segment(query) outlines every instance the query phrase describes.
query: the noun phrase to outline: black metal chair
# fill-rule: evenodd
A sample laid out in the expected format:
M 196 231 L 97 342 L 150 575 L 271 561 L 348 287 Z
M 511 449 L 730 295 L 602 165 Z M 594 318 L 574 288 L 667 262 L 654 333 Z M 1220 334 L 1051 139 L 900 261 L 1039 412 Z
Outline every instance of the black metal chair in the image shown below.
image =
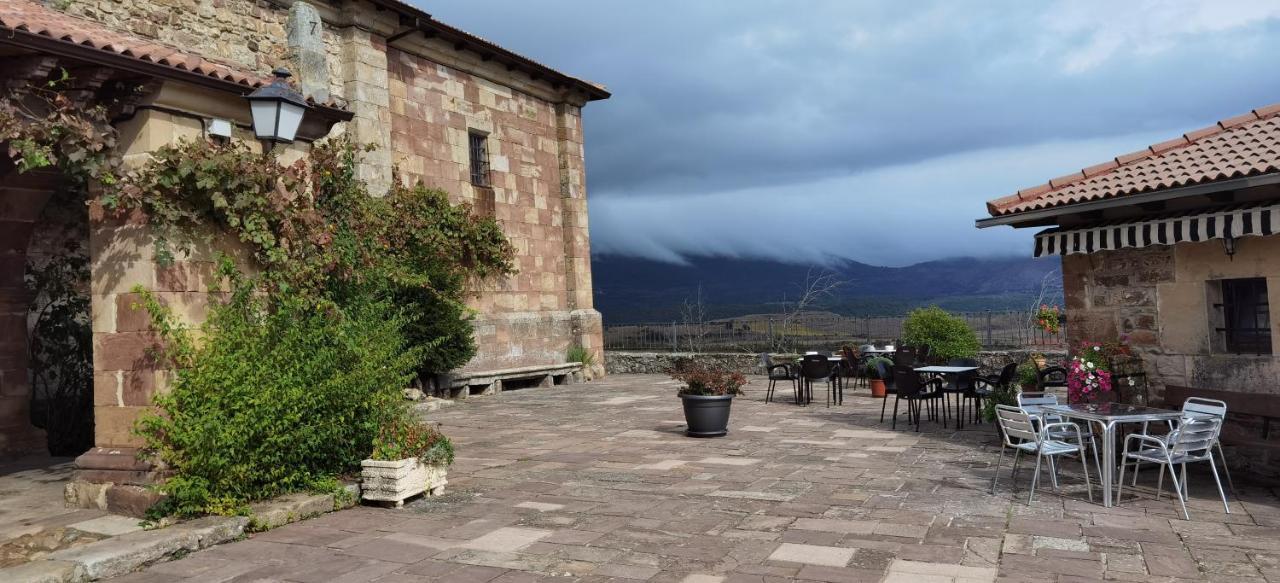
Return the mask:
M 800 398 L 798 382 L 798 376 L 793 369 L 793 365 L 784 363 L 780 364 L 774 363 L 768 352 L 760 354 L 761 364 L 765 370 L 768 380 L 768 386 L 765 403 L 772 401 L 775 390 L 778 381 L 789 381 L 793 386 L 793 393 L 798 404 Z
M 1061 366 L 1048 366 L 1038 371 L 1038 388 L 1042 391 L 1053 389 L 1065 389 L 1067 385 L 1067 370 Z
M 946 375 L 948 377 L 942 387 L 943 413 L 944 421 L 950 413 L 951 397 L 955 396 L 957 430 L 963 428 L 963 420 L 961 411 L 964 395 L 968 392 L 972 392 L 976 387 L 978 375 L 978 370 L 970 371 Z M 975 367 L 979 366 L 978 360 L 971 358 L 955 358 L 948 361 L 947 366 L 962 367 Z
M 963 394 L 963 402 L 968 404 L 972 411 L 973 421 L 978 424 L 982 423 L 981 413 L 985 400 L 989 398 L 993 390 L 1007 390 L 1012 386 L 1017 372 L 1018 364 L 1015 362 L 1006 364 L 998 375 L 978 376 L 972 390 Z
M 917 351 L 916 347 L 908 346 L 899 346 L 893 355 L 892 359 L 895 366 L 913 366 L 917 361 Z
M 891 395 L 896 396 L 897 392 L 892 369 L 888 366 L 884 360 L 876 361 L 877 375 L 885 383 L 886 395 L 882 402 L 882 410 L 880 420 L 881 424 L 883 422 L 888 400 Z M 897 402 L 895 400 L 895 412 Z
M 936 402 L 942 394 L 941 390 L 942 380 L 936 377 L 925 381 L 910 366 L 894 366 L 893 373 L 896 388 L 895 403 L 891 428 L 896 430 L 896 424 L 899 402 L 905 399 L 908 403 L 908 415 L 915 423 L 917 433 L 920 429 L 922 408 L 929 406 L 929 418 L 934 421 L 937 417 Z M 947 426 L 944 418 L 943 425 Z
M 812 401 L 812 385 L 814 381 L 820 381 L 826 383 L 827 389 L 827 403 L 828 407 L 832 396 L 833 374 L 833 367 L 827 356 L 820 354 L 810 354 L 803 357 L 800 364 L 800 371 L 799 375 L 801 384 L 802 402 L 807 404 Z

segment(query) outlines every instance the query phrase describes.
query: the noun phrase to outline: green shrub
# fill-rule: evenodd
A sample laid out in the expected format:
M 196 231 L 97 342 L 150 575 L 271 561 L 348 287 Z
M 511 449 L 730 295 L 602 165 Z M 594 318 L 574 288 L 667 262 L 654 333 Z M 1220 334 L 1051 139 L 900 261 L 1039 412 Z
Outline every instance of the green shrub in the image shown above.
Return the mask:
M 567 357 L 567 362 L 576 362 L 588 367 L 592 366 L 595 362 L 595 358 L 594 354 L 585 348 L 580 346 L 573 346 L 568 350 Z
M 919 308 L 910 312 L 903 326 L 903 344 L 910 346 L 921 346 L 928 347 L 931 360 L 944 362 L 957 358 L 975 358 L 981 350 L 981 345 L 976 334 L 961 317 L 953 315 L 938 307 L 933 306 L 926 308 Z
M 888 380 L 881 378 L 880 374 L 879 365 L 884 364 L 885 374 L 891 376 L 892 374 L 893 361 L 887 357 L 881 356 L 877 356 L 868 360 L 865 365 L 865 372 L 869 378 L 873 379 Z
M 174 473 L 159 489 L 169 497 L 153 514 L 197 515 L 238 513 L 250 502 L 300 490 L 331 489 L 337 484 L 333 477 L 357 470 L 360 460 L 370 455 L 378 429 L 405 411 L 401 390 L 410 381 L 420 356 L 408 346 L 402 332 L 406 319 L 384 302 L 338 307 L 288 300 L 267 311 L 262 299 L 243 286 L 226 305 L 215 306 L 202 329 L 204 337 L 197 347 L 188 331 L 171 323 L 167 311 L 149 298 L 146 303 L 158 328 L 170 339 L 167 355 L 179 366 L 170 391 L 154 399 L 159 413 L 142 417 L 138 427 L 148 451 Z

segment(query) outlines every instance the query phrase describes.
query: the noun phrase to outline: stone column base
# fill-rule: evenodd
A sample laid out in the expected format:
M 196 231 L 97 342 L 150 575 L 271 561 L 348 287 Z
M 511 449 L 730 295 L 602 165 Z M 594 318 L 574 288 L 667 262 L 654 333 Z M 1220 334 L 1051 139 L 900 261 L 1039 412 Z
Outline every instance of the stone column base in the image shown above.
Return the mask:
M 48 453 L 47 437 L 45 431 L 35 427 L 29 423 L 12 427 L 0 428 L 0 458 L 15 458 L 38 453 Z
M 148 488 L 159 480 L 160 474 L 152 464 L 138 459 L 138 448 L 98 448 L 92 449 L 76 458 L 77 470 L 75 479 L 64 488 L 64 496 L 68 506 L 100 509 L 116 514 L 140 517 L 145 515 L 145 511 L 164 497 Z

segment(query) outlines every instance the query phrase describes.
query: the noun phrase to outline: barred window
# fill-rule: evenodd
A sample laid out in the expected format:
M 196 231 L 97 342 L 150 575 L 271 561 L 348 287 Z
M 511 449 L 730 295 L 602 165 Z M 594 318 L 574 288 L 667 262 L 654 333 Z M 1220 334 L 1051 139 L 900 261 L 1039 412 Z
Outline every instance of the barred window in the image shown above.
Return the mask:
M 1241 354 L 1272 354 L 1272 343 L 1266 278 L 1244 278 L 1219 280 L 1221 302 L 1213 305 L 1221 311 L 1221 327 L 1217 328 L 1221 335 L 1225 352 Z
M 487 144 L 487 134 L 475 131 L 470 131 L 469 136 L 470 166 L 471 181 L 474 186 L 491 187 L 489 159 Z

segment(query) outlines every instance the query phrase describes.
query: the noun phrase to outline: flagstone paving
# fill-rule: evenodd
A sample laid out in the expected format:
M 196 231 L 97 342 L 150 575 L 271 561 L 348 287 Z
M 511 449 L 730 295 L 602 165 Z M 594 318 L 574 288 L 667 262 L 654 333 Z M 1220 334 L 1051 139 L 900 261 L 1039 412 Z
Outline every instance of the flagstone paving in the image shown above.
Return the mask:
M 360 507 L 293 524 L 116 579 L 134 583 L 261 581 L 401 583 L 427 581 L 515 583 L 541 581 L 698 583 L 891 581 L 895 582 L 1062 581 L 1112 580 L 1133 581 L 1280 581 L 1280 500 L 1266 486 L 1239 483 L 1243 500 L 1232 500 L 1232 515 L 1224 514 L 1207 475 L 1192 474 L 1192 521 L 1180 520 L 1169 497 L 1153 500 L 1155 471 L 1116 509 L 1088 502 L 1076 462 L 1065 463 L 1060 494 L 1045 487 L 1030 506 L 1025 502 L 1030 470 L 1025 463 L 1015 490 L 1004 472 L 997 496 L 988 494 L 995 442 L 992 425 L 968 425 L 960 432 L 926 422 L 921 433 L 879 422 L 880 401 L 850 396 L 840 408 L 763 402 L 763 382 L 755 380 L 734 404 L 729 436 L 717 439 L 686 438 L 675 384 L 661 376 L 619 375 L 584 385 L 530 389 L 475 399 L 429 414 L 456 441 L 458 456 L 445 497 L 419 500 L 401 509 Z

